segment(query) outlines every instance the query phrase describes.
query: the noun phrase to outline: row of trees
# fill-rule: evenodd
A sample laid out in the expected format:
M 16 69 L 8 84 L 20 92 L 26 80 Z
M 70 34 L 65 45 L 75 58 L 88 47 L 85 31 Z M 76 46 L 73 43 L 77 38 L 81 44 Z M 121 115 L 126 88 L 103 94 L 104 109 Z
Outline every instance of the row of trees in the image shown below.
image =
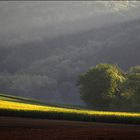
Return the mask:
M 109 64 L 100 64 L 95 67 L 91 68 L 85 73 L 82 74 L 79 79 L 78 83 L 81 99 L 90 107 L 94 109 L 101 110 L 123 111 L 140 111 L 140 66 L 136 66 L 131 68 L 128 72 L 123 72 L 117 65 Z

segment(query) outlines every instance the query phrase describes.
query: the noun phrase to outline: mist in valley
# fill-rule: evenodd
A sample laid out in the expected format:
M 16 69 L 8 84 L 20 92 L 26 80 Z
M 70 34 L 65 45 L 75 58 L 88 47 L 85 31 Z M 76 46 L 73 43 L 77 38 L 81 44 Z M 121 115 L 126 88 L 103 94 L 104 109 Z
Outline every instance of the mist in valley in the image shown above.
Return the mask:
M 10 93 L 10 94 L 33 98 L 48 102 L 70 104 L 75 104 L 79 105 L 84 103 L 80 98 L 77 83 L 80 74 L 99 63 L 107 63 L 116 64 L 121 67 L 126 72 L 131 66 L 140 65 L 140 8 L 140 1 L 125 1 L 111 2 L 107 1 L 101 2 L 96 1 L 94 2 L 79 2 L 47 2 L 0 2 L 0 91 L 4 93 Z

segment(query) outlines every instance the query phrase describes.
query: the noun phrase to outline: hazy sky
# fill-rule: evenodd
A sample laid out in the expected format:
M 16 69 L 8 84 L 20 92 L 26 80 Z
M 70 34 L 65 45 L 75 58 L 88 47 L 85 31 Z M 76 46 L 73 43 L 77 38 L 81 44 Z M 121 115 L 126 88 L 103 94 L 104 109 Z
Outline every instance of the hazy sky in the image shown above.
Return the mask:
M 2 2 L 1 0 L 0 5 L 0 40 L 7 44 L 15 44 L 24 42 L 29 41 L 38 40 L 42 40 L 43 38 L 52 37 L 58 35 L 72 33 L 106 25 L 110 23 L 118 22 L 130 19 L 139 17 L 139 13 L 138 9 L 140 6 L 140 2 L 136 1 L 128 2 L 130 1 L 115 1 L 117 2 L 101 1 L 102 2 L 97 1 L 93 2 L 89 1 L 85 2 L 85 1 L 74 2 L 70 1 L 60 2 L 61 1 L 55 2 L 56 1 L 50 2 L 28 2 L 30 1 L 22 2 Z

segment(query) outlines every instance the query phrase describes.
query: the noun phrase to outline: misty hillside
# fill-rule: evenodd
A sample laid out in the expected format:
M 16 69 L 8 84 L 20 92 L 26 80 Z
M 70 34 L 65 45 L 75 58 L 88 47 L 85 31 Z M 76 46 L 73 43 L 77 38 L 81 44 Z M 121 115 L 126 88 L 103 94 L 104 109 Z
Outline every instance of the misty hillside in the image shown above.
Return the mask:
M 0 79 L 0 90 L 5 92 L 16 93 L 17 95 L 21 95 L 29 97 L 33 97 L 39 99 L 45 100 L 49 100 L 53 102 L 64 102 L 78 104 L 82 103 L 80 101 L 79 94 L 77 89 L 76 84 L 78 78 L 81 73 L 86 71 L 89 67 L 94 66 L 99 63 L 115 63 L 119 65 L 122 69 L 126 70 L 130 67 L 134 65 L 139 65 L 140 55 L 140 20 L 132 20 L 134 21 L 129 21 L 100 28 L 69 35 L 61 36 L 51 39 L 44 39 L 40 41 L 33 42 L 7 47 L 1 44 L 0 51 L 0 60 L 1 64 L 0 71 L 1 74 Z

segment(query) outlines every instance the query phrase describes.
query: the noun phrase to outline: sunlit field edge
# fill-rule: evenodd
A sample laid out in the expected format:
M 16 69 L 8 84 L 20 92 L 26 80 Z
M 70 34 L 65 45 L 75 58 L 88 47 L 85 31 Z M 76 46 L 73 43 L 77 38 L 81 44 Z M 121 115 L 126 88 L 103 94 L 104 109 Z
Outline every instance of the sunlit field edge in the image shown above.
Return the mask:
M 50 119 L 69 120 L 81 121 L 98 122 L 105 122 L 110 123 L 108 122 L 115 123 L 121 123 L 136 124 L 140 124 L 140 113 L 119 112 L 115 112 L 99 111 L 90 110 L 82 109 L 73 109 L 68 108 L 58 107 L 43 105 L 35 104 L 20 102 L 14 100 L 9 98 L 7 98 L 8 100 L 5 98 L 0 97 L 0 116 L 11 116 L 24 117 L 37 118 Z

